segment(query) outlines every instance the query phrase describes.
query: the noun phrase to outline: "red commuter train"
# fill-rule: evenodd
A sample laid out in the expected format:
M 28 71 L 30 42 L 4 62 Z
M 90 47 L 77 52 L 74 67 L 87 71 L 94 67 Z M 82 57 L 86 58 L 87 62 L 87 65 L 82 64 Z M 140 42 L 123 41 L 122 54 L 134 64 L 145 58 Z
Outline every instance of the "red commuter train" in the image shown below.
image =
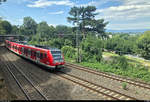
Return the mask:
M 61 52 L 62 51 L 56 48 L 53 48 L 45 46 L 36 45 L 34 46 L 35 45 L 30 45 L 26 44 L 23 42 L 17 41 L 19 42 L 15 41 L 15 42 L 13 41 L 5 40 L 5 44 L 8 49 L 19 55 L 32 61 L 37 63 L 38 64 L 43 65 L 49 68 L 53 68 L 57 69 L 59 68 L 63 68 L 64 63 L 65 65 L 64 57 Z

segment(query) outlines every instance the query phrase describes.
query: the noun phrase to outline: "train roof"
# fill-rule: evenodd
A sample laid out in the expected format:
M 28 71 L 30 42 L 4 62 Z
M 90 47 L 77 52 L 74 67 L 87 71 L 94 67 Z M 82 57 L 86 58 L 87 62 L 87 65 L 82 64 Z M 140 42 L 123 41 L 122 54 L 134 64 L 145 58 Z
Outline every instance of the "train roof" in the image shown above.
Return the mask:
M 50 50 L 55 51 L 60 51 L 60 49 L 52 47 L 39 45 L 35 45 L 35 47 L 37 47 Z
M 32 47 L 40 48 L 49 50 L 54 51 L 62 51 L 60 49 L 48 46 L 39 45 L 35 45 L 27 44 L 27 41 L 12 41 L 10 42 L 18 43 L 24 45 L 26 45 Z

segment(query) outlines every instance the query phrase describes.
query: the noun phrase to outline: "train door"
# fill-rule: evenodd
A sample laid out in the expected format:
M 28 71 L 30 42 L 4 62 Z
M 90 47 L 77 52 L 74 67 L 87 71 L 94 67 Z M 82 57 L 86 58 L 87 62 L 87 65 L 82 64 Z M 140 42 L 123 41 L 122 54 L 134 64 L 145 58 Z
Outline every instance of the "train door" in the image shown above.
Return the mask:
M 36 62 L 39 63 L 40 61 L 40 51 L 36 51 Z

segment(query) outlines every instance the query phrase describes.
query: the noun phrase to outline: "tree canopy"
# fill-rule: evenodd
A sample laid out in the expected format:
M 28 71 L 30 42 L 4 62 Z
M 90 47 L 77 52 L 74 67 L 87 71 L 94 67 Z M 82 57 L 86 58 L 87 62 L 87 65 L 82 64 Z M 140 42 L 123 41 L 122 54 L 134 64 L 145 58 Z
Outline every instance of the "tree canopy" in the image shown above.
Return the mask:
M 30 17 L 24 17 L 23 21 L 23 25 L 21 27 L 21 33 L 24 35 L 32 35 L 36 34 L 37 23 L 34 21 L 35 20 Z
M 67 17 L 68 22 L 73 24 L 74 26 L 75 22 L 77 24 L 78 22 L 78 28 L 83 35 L 83 38 L 87 37 L 86 36 L 85 34 L 90 31 L 94 31 L 98 33 L 98 34 L 103 36 L 105 34 L 105 30 L 104 28 L 108 23 L 109 22 L 104 23 L 104 19 L 100 19 L 96 20 L 95 17 L 98 13 L 95 13 L 96 9 L 96 7 L 94 6 L 90 6 L 84 7 L 84 6 L 82 7 L 72 7 L 70 11 L 69 12 L 69 13 L 71 17 Z
M 2 2 L 6 2 L 8 0 L 0 0 L 0 5 Z
M 4 34 L 2 35 L 6 34 L 10 34 L 12 29 L 12 27 L 10 23 L 8 21 L 4 20 L 0 20 L 0 34 Z
M 148 59 L 150 59 L 150 31 L 145 31 L 147 32 L 143 32 L 145 33 L 139 37 L 137 41 L 138 46 L 140 54 L 145 58 Z

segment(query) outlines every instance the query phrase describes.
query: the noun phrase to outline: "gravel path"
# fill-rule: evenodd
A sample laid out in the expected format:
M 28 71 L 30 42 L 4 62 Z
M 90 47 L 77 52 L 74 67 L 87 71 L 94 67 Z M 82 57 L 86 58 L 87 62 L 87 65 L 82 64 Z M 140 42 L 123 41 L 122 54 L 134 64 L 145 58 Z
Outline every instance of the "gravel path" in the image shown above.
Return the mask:
M 10 56 L 12 62 L 16 64 L 33 82 L 40 88 L 47 97 L 48 99 L 53 100 L 85 100 L 104 100 L 104 99 L 101 95 L 97 95 L 93 93 L 88 91 L 82 87 L 72 83 L 73 82 L 68 81 L 57 76 L 52 73 L 48 70 L 43 70 L 43 68 L 42 66 L 38 66 L 23 59 L 16 55 L 12 53 L 4 53 L 7 54 Z M 39 68 L 40 67 L 42 68 Z

